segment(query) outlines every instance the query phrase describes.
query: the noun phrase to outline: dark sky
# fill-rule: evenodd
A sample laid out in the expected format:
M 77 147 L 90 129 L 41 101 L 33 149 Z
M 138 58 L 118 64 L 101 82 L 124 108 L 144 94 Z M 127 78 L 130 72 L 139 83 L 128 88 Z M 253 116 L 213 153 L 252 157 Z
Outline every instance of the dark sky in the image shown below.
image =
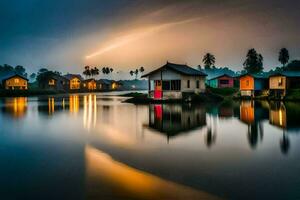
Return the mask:
M 227 66 L 240 71 L 246 53 L 249 48 L 256 48 L 264 57 L 266 70 L 278 65 L 277 59 L 279 48 L 284 47 L 289 48 L 292 59 L 299 59 L 300 51 L 300 2 L 296 0 L 191 0 L 184 1 L 172 0 L 58 0 L 0 0 L 0 64 L 5 63 L 13 65 L 22 64 L 30 71 L 34 71 L 41 67 L 47 67 L 65 72 L 69 71 L 80 72 L 83 65 L 111 66 L 119 70 L 127 71 L 132 68 L 143 66 L 148 70 L 159 66 L 168 60 L 175 62 L 186 63 L 192 66 L 200 65 L 204 53 L 211 52 L 216 56 L 218 66 Z

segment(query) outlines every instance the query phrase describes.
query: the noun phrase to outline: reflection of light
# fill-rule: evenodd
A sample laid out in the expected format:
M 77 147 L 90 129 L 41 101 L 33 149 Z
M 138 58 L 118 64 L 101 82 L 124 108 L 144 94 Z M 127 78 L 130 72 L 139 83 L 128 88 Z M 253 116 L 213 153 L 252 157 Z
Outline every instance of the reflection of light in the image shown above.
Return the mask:
M 65 108 L 65 99 L 63 98 L 62 103 L 63 111 Z
M 54 105 L 55 103 L 54 102 L 54 98 L 52 97 L 53 98 L 48 98 L 48 113 L 50 114 L 54 113 L 55 109 Z
M 84 96 L 84 103 L 83 108 L 84 106 L 83 115 L 83 122 L 84 128 L 87 128 L 89 130 L 91 128 L 92 122 L 93 120 L 93 126 L 94 128 L 96 124 L 97 112 L 97 108 L 96 95 L 87 95 L 89 96 Z
M 97 186 L 99 181 L 100 188 L 103 183 L 113 188 L 117 189 L 116 195 L 121 194 L 127 194 L 129 198 L 142 199 L 216 199 L 216 198 L 206 193 L 162 179 L 148 173 L 133 168 L 129 166 L 114 160 L 108 155 L 90 146 L 86 146 L 85 150 L 87 186 L 87 195 L 95 197 L 97 194 L 98 190 L 93 187 L 89 187 L 91 182 L 92 186 Z M 100 191 L 97 195 L 101 195 Z M 92 191 L 88 189 L 93 188 Z
M 69 99 L 70 103 L 69 101 L 70 111 L 72 113 L 78 113 L 79 109 L 79 99 L 78 95 L 73 95 L 75 96 L 70 96 L 70 101 Z
M 279 113 L 279 123 L 281 127 L 283 124 L 283 118 L 282 111 L 280 108 Z
M 10 99 L 6 101 L 6 105 L 13 114 L 14 117 L 22 117 L 25 113 L 27 109 L 27 98 L 25 97 L 15 97 L 17 98 Z

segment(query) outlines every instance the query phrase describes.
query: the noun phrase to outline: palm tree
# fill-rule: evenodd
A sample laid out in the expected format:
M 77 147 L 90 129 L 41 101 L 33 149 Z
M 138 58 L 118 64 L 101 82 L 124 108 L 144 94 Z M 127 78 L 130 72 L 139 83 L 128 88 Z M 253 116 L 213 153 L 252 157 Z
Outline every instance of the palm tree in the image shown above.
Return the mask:
M 90 66 L 86 66 L 84 67 L 83 76 L 84 74 L 86 78 L 92 75 L 92 69 L 91 71 Z
M 284 68 L 285 64 L 287 64 L 289 60 L 289 52 L 286 48 L 282 48 L 279 53 L 279 59 L 278 57 L 279 62 L 283 65 Z
M 98 75 L 99 75 L 99 69 L 96 67 L 92 68 L 91 67 L 90 72 L 92 77 Z
M 134 73 L 131 69 L 130 72 L 129 72 L 132 77 L 134 74 Z
M 209 53 L 206 53 L 203 58 L 203 60 L 202 60 L 206 69 L 210 69 L 211 67 L 215 65 L 215 56 Z
M 135 79 L 137 79 L 137 78 L 139 71 L 137 68 L 134 72 L 134 73 L 136 77 Z

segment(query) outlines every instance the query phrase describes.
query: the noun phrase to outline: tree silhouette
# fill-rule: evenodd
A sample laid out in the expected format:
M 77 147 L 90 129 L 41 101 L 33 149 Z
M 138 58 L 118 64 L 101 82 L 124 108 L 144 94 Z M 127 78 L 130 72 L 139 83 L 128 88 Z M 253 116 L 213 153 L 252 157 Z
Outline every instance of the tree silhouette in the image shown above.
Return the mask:
M 99 69 L 96 67 L 92 68 L 91 67 L 90 72 L 92 77 L 95 76 L 99 75 Z
M 14 70 L 17 74 L 24 75 L 26 74 L 26 70 L 23 66 L 19 65 L 17 65 L 14 69 Z
M 139 70 L 141 74 L 145 71 L 143 66 L 142 65 L 139 69 Z
M 130 72 L 129 72 L 132 77 L 134 74 L 134 73 L 131 69 Z
M 86 78 L 90 76 L 92 76 L 92 69 L 91 71 L 90 66 L 86 66 L 84 67 L 83 76 L 84 74 Z
M 248 53 L 247 53 L 245 62 L 243 63 L 244 67 L 245 70 L 249 73 L 259 73 L 263 71 L 263 57 L 260 53 L 259 55 L 253 47 L 252 49 L 248 50 Z
M 286 48 L 282 48 L 279 53 L 279 57 L 278 59 L 280 63 L 281 63 L 284 67 L 286 63 L 287 64 L 289 60 L 289 53 L 287 49 Z
M 139 71 L 137 68 L 134 72 L 135 76 L 135 78 L 136 80 L 139 72 Z
M 203 58 L 202 62 L 204 63 L 205 69 L 209 69 L 213 66 L 215 65 L 215 56 L 209 53 L 206 53 Z

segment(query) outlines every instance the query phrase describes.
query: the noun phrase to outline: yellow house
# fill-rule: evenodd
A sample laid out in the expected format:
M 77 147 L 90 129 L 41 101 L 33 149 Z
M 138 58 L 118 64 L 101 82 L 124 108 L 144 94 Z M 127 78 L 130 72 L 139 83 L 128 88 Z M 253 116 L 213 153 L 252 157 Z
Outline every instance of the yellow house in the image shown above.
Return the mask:
M 28 88 L 28 79 L 20 75 L 16 74 L 11 74 L 4 77 L 2 77 L 2 85 L 4 89 L 9 90 L 27 90 Z
M 285 72 L 276 73 L 269 76 L 269 86 L 270 92 L 276 96 L 285 96 L 288 89 L 300 89 L 300 74 L 299 72 L 287 71 L 283 71 Z
M 83 83 L 83 88 L 89 90 L 96 90 L 97 88 L 97 84 L 95 79 L 86 79 L 88 80 L 84 80 Z
M 83 79 L 80 75 L 76 74 L 68 74 L 63 77 L 67 78 L 69 81 L 69 89 L 72 90 L 80 90 L 81 88 L 81 86 Z

